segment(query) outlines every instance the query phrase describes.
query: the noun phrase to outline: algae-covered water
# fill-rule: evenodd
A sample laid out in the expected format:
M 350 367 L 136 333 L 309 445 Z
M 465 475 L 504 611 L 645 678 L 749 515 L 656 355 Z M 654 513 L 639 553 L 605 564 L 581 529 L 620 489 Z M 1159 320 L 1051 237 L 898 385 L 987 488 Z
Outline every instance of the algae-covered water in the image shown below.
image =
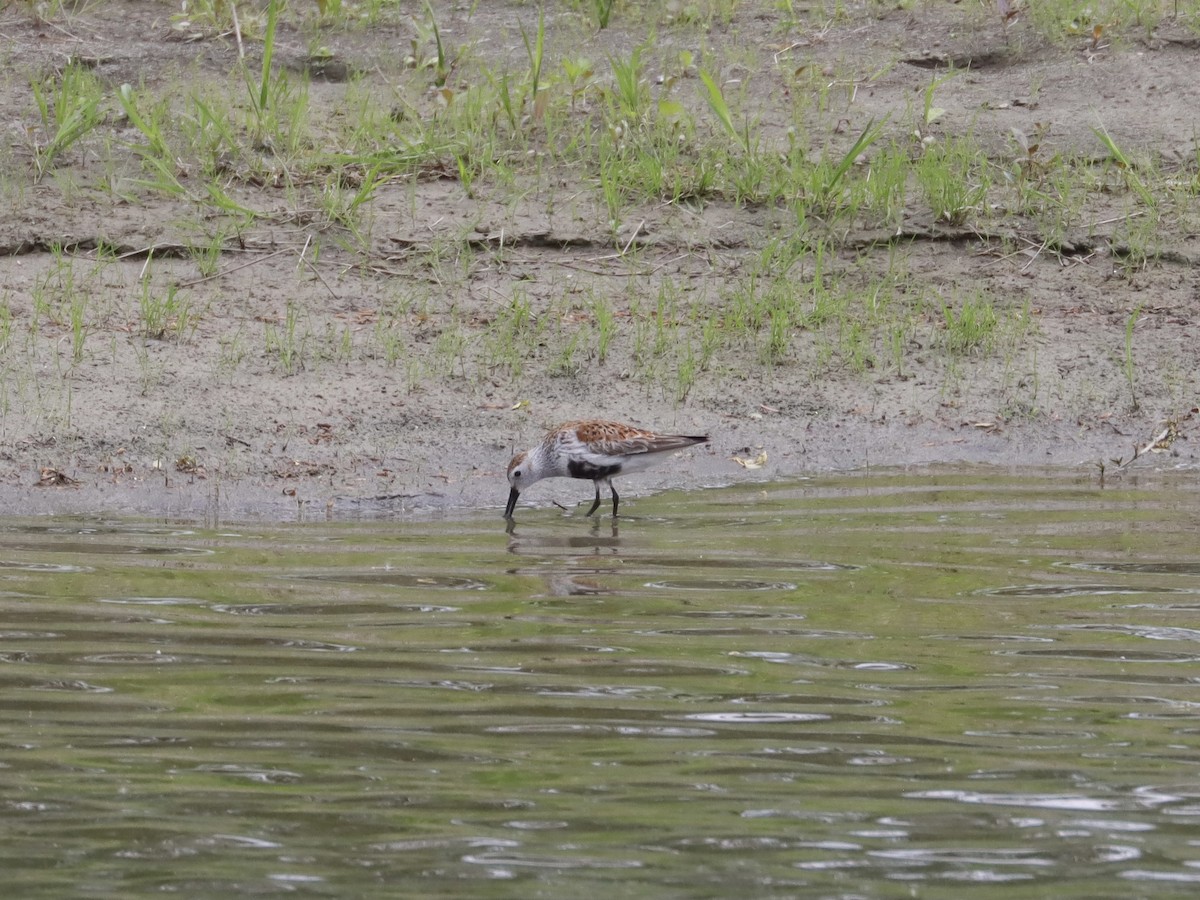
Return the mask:
M 1005 897 L 1193 896 L 1200 878 L 1200 496 L 1193 473 L 1154 474 L 1102 489 L 1093 481 L 1056 475 L 962 471 L 856 476 L 633 499 L 621 520 L 522 509 L 511 535 L 495 513 L 386 522 L 194 527 L 187 523 L 92 519 L 5 519 L 0 529 L 0 857 L 11 897 L 284 895 L 354 897 Z

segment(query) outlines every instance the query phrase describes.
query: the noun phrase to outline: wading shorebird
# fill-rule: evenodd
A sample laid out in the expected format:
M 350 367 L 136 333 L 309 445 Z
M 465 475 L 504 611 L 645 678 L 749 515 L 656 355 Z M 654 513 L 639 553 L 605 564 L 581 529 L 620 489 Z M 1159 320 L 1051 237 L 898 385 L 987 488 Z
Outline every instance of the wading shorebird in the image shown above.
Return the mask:
M 592 515 L 600 505 L 600 484 L 605 483 L 611 491 L 614 517 L 618 513 L 619 496 L 611 481 L 614 476 L 644 469 L 654 464 L 666 453 L 709 441 L 709 435 L 685 435 L 659 434 L 622 423 L 598 420 L 583 420 L 565 423 L 549 431 L 536 446 L 513 457 L 508 466 L 507 475 L 511 488 L 504 516 L 511 520 L 520 492 L 537 481 L 550 477 L 565 477 L 590 480 L 595 483 L 595 501 L 586 516 Z

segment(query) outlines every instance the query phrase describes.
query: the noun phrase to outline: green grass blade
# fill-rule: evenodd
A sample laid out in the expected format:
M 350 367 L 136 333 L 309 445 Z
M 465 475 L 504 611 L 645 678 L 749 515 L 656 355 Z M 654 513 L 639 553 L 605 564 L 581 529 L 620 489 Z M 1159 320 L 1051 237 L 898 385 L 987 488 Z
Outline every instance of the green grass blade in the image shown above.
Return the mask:
M 734 122 L 721 88 L 706 70 L 699 70 L 699 76 L 706 89 L 706 98 L 711 110 L 725 129 L 740 145 L 745 146 L 743 135 L 739 132 Z
M 279 6 L 278 0 L 269 0 L 267 12 L 267 22 L 265 31 L 261 81 L 258 106 L 260 111 L 267 109 L 271 77 L 271 64 L 273 53 L 278 16 Z
M 1119 147 L 1103 125 L 1102 123 L 1099 127 L 1094 127 L 1093 131 L 1108 151 L 1111 157 L 1123 171 L 1129 186 L 1149 208 L 1157 207 L 1155 200 L 1136 173 L 1132 162 Z
M 831 180 L 831 186 L 836 185 L 845 174 L 854 164 L 857 159 L 881 134 L 884 121 L 876 125 L 874 118 L 870 120 L 859 136 L 855 143 L 843 157 L 834 171 Z
M 537 110 L 537 101 L 544 54 L 544 39 L 545 35 L 544 18 L 544 12 L 539 10 L 538 28 L 532 44 L 522 24 L 521 35 L 530 61 L 531 101 L 534 109 Z
M 436 18 L 432 6 L 427 0 L 426 5 L 426 12 L 429 20 L 436 49 L 437 58 L 435 84 L 439 87 L 444 86 L 449 74 L 447 59 Z

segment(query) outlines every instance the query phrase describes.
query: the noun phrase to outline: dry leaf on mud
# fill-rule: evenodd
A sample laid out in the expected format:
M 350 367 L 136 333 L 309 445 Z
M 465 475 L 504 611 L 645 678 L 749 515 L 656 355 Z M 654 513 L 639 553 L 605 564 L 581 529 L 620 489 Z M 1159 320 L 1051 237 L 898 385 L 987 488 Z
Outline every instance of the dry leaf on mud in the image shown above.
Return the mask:
M 763 467 L 766 463 L 768 459 L 768 454 L 764 451 L 753 459 L 746 459 L 736 456 L 731 457 L 732 461 L 747 469 L 758 469 Z
M 79 484 L 77 480 L 52 467 L 43 467 L 40 471 L 40 477 L 36 485 L 44 487 L 51 486 L 71 486 Z
M 178 472 L 195 476 L 201 478 L 206 478 L 206 472 L 205 467 L 194 457 L 186 454 L 177 458 L 175 462 L 175 468 Z

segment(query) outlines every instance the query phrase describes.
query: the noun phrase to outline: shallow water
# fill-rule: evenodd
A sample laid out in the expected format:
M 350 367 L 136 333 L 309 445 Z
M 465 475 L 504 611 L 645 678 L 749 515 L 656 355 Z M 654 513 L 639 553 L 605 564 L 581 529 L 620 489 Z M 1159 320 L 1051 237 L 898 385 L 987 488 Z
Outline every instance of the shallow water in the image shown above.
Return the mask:
M 1194 473 L 1141 475 L 1101 490 L 1092 479 L 1037 474 L 928 473 L 840 478 L 629 499 L 619 526 L 550 510 L 521 510 L 512 536 L 497 515 L 368 523 L 201 528 L 124 520 L 45 519 L 0 521 L 0 855 L 10 896 L 250 895 L 513 897 L 1006 897 L 1192 896 L 1200 882 L 1200 494 Z

